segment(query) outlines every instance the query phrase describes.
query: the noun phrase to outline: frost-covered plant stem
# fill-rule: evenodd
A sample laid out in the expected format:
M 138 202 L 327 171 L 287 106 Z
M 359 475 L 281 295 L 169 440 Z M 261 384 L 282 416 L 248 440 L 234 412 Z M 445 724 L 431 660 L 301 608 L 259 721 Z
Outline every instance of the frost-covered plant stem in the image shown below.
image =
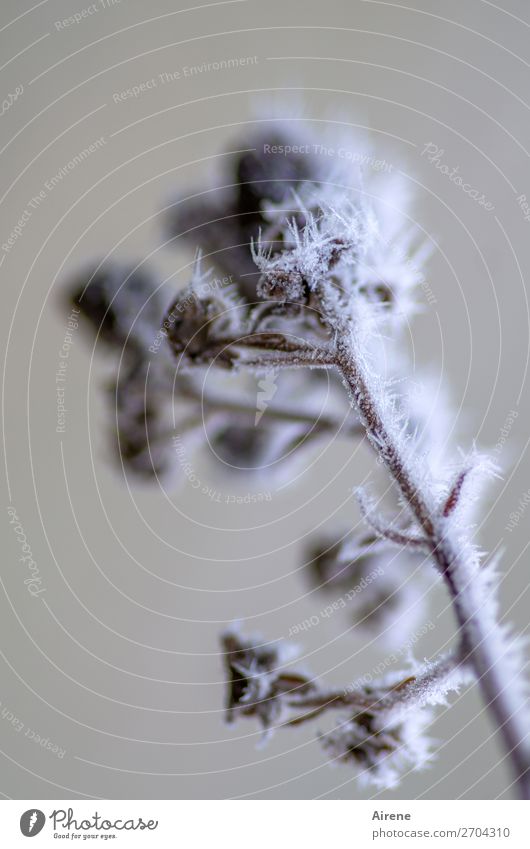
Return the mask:
M 278 726 L 303 724 L 330 709 L 345 711 L 334 728 L 318 737 L 333 760 L 361 767 L 360 780 L 380 788 L 395 787 L 405 770 L 422 768 L 430 758 L 432 742 L 423 735 L 433 715 L 428 706 L 445 703 L 445 696 L 475 677 L 506 748 L 520 796 L 530 798 L 528 691 L 523 674 L 524 653 L 498 619 L 492 566 L 474 546 L 471 519 L 475 474 L 493 471 L 492 464 L 473 451 L 452 478 L 453 459 L 445 452 L 446 405 L 419 404 L 409 386 L 402 393 L 394 389 L 405 380 L 409 365 L 398 343 L 406 319 L 420 308 L 413 292 L 425 283 L 420 269 L 430 249 L 412 226 L 397 183 L 366 190 L 365 175 L 352 174 L 350 168 L 332 174 L 322 158 L 265 156 L 265 141 L 285 150 L 283 125 L 248 147 L 248 139 L 222 194 L 208 202 L 209 192 L 197 192 L 192 210 L 172 221 L 172 235 L 190 234 L 201 243 L 189 286 L 179 291 L 164 316 L 162 287 L 141 269 L 97 268 L 87 285 L 76 282 L 73 298 L 101 339 L 120 357 L 120 371 L 108 394 L 116 405 L 116 446 L 124 468 L 147 480 L 173 473 L 181 463 L 180 433 L 198 444 L 205 422 L 220 449 L 238 469 L 266 469 L 282 457 L 282 473 L 298 449 L 327 433 L 367 438 L 382 464 L 386 466 L 400 497 L 401 511 L 390 522 L 377 514 L 367 496 L 358 492 L 361 511 L 369 527 L 360 536 L 349 529 L 338 541 L 327 539 L 314 547 L 310 563 L 320 587 L 373 586 L 354 613 L 355 624 L 377 628 L 380 639 L 401 640 L 404 598 L 408 612 L 419 608 L 407 599 L 403 560 L 424 557 L 446 583 L 456 616 L 458 642 L 454 653 L 423 664 L 410 659 L 407 668 L 365 685 L 333 691 L 291 665 L 293 645 L 242 636 L 235 628 L 222 637 L 228 687 L 227 722 L 244 717 L 257 719 L 267 736 Z M 212 394 L 204 382 L 210 369 L 263 375 L 302 368 L 332 371 L 330 404 L 324 399 L 322 374 L 286 375 L 274 404 L 261 411 L 248 381 L 239 381 L 240 390 L 227 396 L 223 379 Z M 222 281 L 201 267 L 202 249 L 226 275 Z M 344 414 L 344 398 L 335 398 L 342 378 L 353 408 Z M 398 559 L 386 554 L 391 545 L 400 549 Z M 374 574 L 385 577 L 371 584 Z
M 344 435 L 355 436 L 364 435 L 364 431 L 356 420 L 350 421 L 342 421 L 338 417 L 334 418 L 330 416 L 322 415 L 315 421 L 314 416 L 299 410 L 286 407 L 272 406 L 267 408 L 266 413 L 267 417 L 279 422 L 304 425 L 313 432 L 323 433 L 339 431 L 343 429 Z M 230 415 L 242 414 L 247 416 L 255 413 L 255 405 L 235 400 L 233 401 L 212 396 L 207 396 L 198 399 L 208 411 L 217 412 L 224 412 Z
M 527 741 L 526 699 L 520 674 L 520 660 L 496 614 L 491 564 L 483 564 L 462 519 L 469 498 L 466 480 L 482 467 L 476 459 L 465 465 L 451 484 L 435 477 L 429 464 L 420 459 L 410 432 L 410 418 L 395 396 L 392 381 L 385 380 L 380 369 L 373 368 L 369 338 L 373 338 L 377 310 L 338 284 L 335 270 L 340 256 L 352 248 L 348 240 L 339 236 L 322 237 L 314 221 L 301 235 L 294 233 L 295 248 L 282 252 L 279 257 L 255 254 L 261 267 L 260 296 L 280 302 L 280 318 L 293 324 L 288 336 L 282 327 L 272 330 L 251 319 L 220 333 L 226 309 L 207 311 L 207 305 L 197 306 L 197 322 L 190 320 L 185 334 L 177 327 L 170 339 L 179 367 L 190 369 L 216 363 L 227 369 L 261 371 L 276 368 L 322 368 L 336 370 L 347 388 L 357 420 L 382 464 L 387 468 L 399 492 L 408 528 L 371 519 L 369 505 L 361 498 L 361 508 L 377 537 L 406 549 L 426 552 L 449 590 L 458 625 L 460 668 L 472 669 L 504 744 L 520 797 L 530 798 L 530 747 Z M 362 743 L 363 723 L 352 716 L 342 731 L 327 737 L 329 745 L 339 758 L 359 755 L 359 748 L 370 761 L 375 780 L 382 780 L 379 745 L 393 752 L 396 742 L 392 735 L 382 743 L 378 735 L 385 731 L 369 722 L 369 737 L 378 743 L 368 757 Z M 258 713 L 269 730 L 290 685 L 287 677 L 271 678 L 269 691 L 256 683 L 255 701 L 250 701 L 252 673 L 251 666 L 244 674 L 243 698 L 235 698 L 234 704 L 242 703 L 244 716 Z M 413 753 L 415 733 L 405 726 L 404 750 Z M 295 323 L 307 306 L 313 321 L 306 330 Z M 308 719 L 320 714 L 326 705 L 319 704 L 309 711 Z M 275 708 L 257 710 L 266 697 Z M 433 682 L 433 691 L 425 690 L 436 700 L 437 692 Z
M 510 680 L 503 676 L 503 640 L 497 622 L 485 620 L 481 613 L 482 601 L 473 580 L 472 568 L 464 561 L 457 542 L 451 536 L 451 525 L 435 512 L 433 495 L 427 490 L 417 471 L 403 454 L 393 433 L 392 425 L 386 422 L 377 399 L 377 387 L 372 385 L 369 371 L 355 343 L 351 325 L 335 326 L 334 348 L 336 357 L 336 366 L 344 381 L 365 428 L 368 438 L 397 485 L 401 495 L 425 534 L 433 559 L 449 590 L 460 634 L 462 656 L 473 668 L 487 707 L 501 734 L 521 797 L 530 799 L 530 753 L 529 734 L 519 707 L 513 703 Z
M 311 720 L 318 714 L 333 708 L 339 709 L 352 708 L 361 714 L 365 712 L 381 714 L 412 710 L 416 707 L 421 708 L 435 700 L 436 694 L 445 691 L 447 683 L 451 682 L 451 688 L 455 688 L 466 680 L 466 661 L 457 653 L 447 653 L 430 664 L 419 674 L 410 676 L 390 689 L 378 692 L 376 687 L 372 694 L 368 695 L 365 688 L 347 690 L 331 691 L 320 690 L 316 693 L 303 697 L 295 697 L 292 704 L 298 711 L 307 710 L 288 721 L 287 725 L 299 725 L 306 721 Z

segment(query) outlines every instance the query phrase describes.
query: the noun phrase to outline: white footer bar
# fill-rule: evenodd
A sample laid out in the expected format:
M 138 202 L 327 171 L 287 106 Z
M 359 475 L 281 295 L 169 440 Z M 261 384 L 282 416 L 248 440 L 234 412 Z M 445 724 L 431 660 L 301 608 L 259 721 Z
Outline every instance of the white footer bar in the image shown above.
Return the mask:
M 8 800 L 0 802 L 0 823 L 1 845 L 9 848 L 18 846 L 103 845 L 121 847 L 208 847 L 214 849 L 312 849 L 382 847 L 415 847 L 487 846 L 526 849 L 530 848 L 529 804 L 525 802 L 500 801 L 403 801 L 378 803 L 367 801 L 215 801 L 121 800 L 67 801 Z M 33 837 L 36 844 L 28 844 L 28 839 Z

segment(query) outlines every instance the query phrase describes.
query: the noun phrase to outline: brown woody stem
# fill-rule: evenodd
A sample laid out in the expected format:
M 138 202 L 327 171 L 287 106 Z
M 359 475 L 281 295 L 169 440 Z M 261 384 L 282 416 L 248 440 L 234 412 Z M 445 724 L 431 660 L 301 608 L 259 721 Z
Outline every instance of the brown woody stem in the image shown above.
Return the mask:
M 359 713 L 386 714 L 398 708 L 411 708 L 415 706 L 421 707 L 429 701 L 429 695 L 440 688 L 446 680 L 452 676 L 459 667 L 463 667 L 465 663 L 458 654 L 449 653 L 432 663 L 419 675 L 412 675 L 388 689 L 374 687 L 374 695 L 367 695 L 365 688 L 355 688 L 349 690 L 321 692 L 293 699 L 292 707 L 308 710 L 288 721 L 285 725 L 298 725 L 311 720 L 316 716 L 329 709 L 340 709 L 349 708 Z
M 483 623 L 480 607 L 472 584 L 466 580 L 466 570 L 459 553 L 457 542 L 450 538 L 446 529 L 435 514 L 433 497 L 415 477 L 415 473 L 398 449 L 376 401 L 364 363 L 356 351 L 348 325 L 335 334 L 336 366 L 348 389 L 352 400 L 360 415 L 369 439 L 394 480 L 431 545 L 433 559 L 445 581 L 451 596 L 460 633 L 463 653 L 473 668 L 487 707 L 497 726 L 513 769 L 520 797 L 530 799 L 530 748 L 528 738 L 530 729 L 525 726 L 523 717 L 513 712 L 509 690 L 511 681 L 503 680 L 502 660 L 497 649 L 496 635 L 487 630 Z

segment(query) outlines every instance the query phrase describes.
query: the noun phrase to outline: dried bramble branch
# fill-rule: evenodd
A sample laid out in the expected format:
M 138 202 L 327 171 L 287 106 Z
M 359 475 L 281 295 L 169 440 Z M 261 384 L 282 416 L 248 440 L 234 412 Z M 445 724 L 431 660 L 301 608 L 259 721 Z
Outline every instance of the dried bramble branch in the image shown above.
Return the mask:
M 381 787 L 394 785 L 404 769 L 421 767 L 430 756 L 425 731 L 431 717 L 429 707 L 474 678 L 504 742 L 521 797 L 530 798 L 530 753 L 527 691 L 520 672 L 524 666 L 518 642 L 498 623 L 494 563 L 485 562 L 473 543 L 472 508 L 478 493 L 477 483 L 496 470 L 474 452 L 455 470 L 439 449 L 430 410 L 418 411 L 403 379 L 406 369 L 397 340 L 404 321 L 416 308 L 415 292 L 422 279 L 419 268 L 427 251 L 396 216 L 394 198 L 380 202 L 377 216 L 360 182 L 345 173 L 329 174 L 309 158 L 265 157 L 256 138 L 255 147 L 238 156 L 235 173 L 219 190 L 198 194 L 188 205 L 175 204 L 169 224 L 170 234 L 196 243 L 230 279 L 231 285 L 214 285 L 198 259 L 191 283 L 163 314 L 158 287 L 137 273 L 99 272 L 77 301 L 103 337 L 120 355 L 125 367 L 113 387 L 121 455 L 129 467 L 148 475 L 162 473 L 169 463 L 167 447 L 175 404 L 190 403 L 180 426 L 198 432 L 203 418 L 215 425 L 218 439 L 241 457 L 260 450 L 270 451 L 286 426 L 300 428 L 288 439 L 302 445 L 337 428 L 342 435 L 365 436 L 382 465 L 387 468 L 400 504 L 400 514 L 387 522 L 362 491 L 358 501 L 370 532 L 339 543 L 319 543 L 312 549 L 312 570 L 321 585 L 342 588 L 354 582 L 371 584 L 360 618 L 389 630 L 385 620 L 396 619 L 404 587 L 402 559 L 433 565 L 449 591 L 458 627 L 456 653 L 381 678 L 375 685 L 327 691 L 310 676 L 284 667 L 290 658 L 286 647 L 261 645 L 231 632 L 222 637 L 230 686 L 226 718 L 256 717 L 267 732 L 278 726 L 297 725 L 339 709 L 340 723 L 320 738 L 333 759 L 353 761 L 361 770 L 361 779 Z M 218 397 L 204 391 L 199 379 L 211 366 L 239 375 L 281 371 L 288 388 L 283 401 L 269 405 L 259 428 L 253 422 L 255 410 L 244 390 L 236 396 Z M 307 404 L 285 404 L 295 388 L 305 400 L 319 394 L 322 371 L 336 387 L 345 389 L 352 409 L 343 428 L 343 411 L 315 419 Z M 373 580 L 374 566 L 391 546 L 402 550 L 379 580 Z
M 393 524 L 385 527 L 364 510 L 378 536 L 399 545 L 426 550 L 445 581 L 451 596 L 459 629 L 461 658 L 472 668 L 505 743 L 522 795 L 530 796 L 530 750 L 524 700 L 514 680 L 505 681 L 506 668 L 514 669 L 514 654 L 504 631 L 497 625 L 489 567 L 483 567 L 478 553 L 467 537 L 465 526 L 465 488 L 471 472 L 467 464 L 458 474 L 455 482 L 448 486 L 443 497 L 439 497 L 441 482 L 432 478 L 427 464 L 421 464 L 416 457 L 403 402 L 398 402 L 391 382 L 387 383 L 376 371 L 371 338 L 380 333 L 385 318 L 381 302 L 374 303 L 358 285 L 356 273 L 374 236 L 375 224 L 369 211 L 337 196 L 330 200 L 320 186 L 310 188 L 310 203 L 299 200 L 296 220 L 285 214 L 280 251 L 259 241 L 252 254 L 261 273 L 257 293 L 267 302 L 278 305 L 273 315 L 279 320 L 274 336 L 281 358 L 263 345 L 258 355 L 246 362 L 244 354 L 230 359 L 229 366 L 268 369 L 271 362 L 294 366 L 323 364 L 338 371 L 374 450 L 389 471 L 408 514 L 411 529 L 404 533 Z M 279 329 L 283 322 L 307 343 L 289 350 L 289 337 Z M 234 327 L 233 349 L 245 348 L 245 324 Z M 475 460 L 475 470 L 487 471 L 486 462 Z M 188 329 L 193 339 L 202 331 L 203 325 Z M 252 327 L 262 328 L 259 319 Z M 315 353 L 306 353 L 309 344 Z M 264 328 L 269 329 L 270 317 Z
M 231 722 L 238 716 L 255 717 L 261 724 L 267 737 L 275 726 L 297 726 L 312 720 L 328 711 L 340 710 L 344 715 L 333 730 L 319 737 L 323 746 L 335 760 L 351 762 L 362 769 L 360 776 L 364 782 L 387 788 L 396 785 L 400 772 L 409 767 L 420 768 L 429 760 L 429 743 L 423 733 L 432 716 L 426 706 L 445 703 L 445 696 L 470 680 L 469 670 L 458 656 L 447 654 L 434 663 L 389 675 L 375 686 L 363 686 L 340 691 L 326 690 L 305 673 L 283 666 L 293 658 L 293 654 L 285 644 L 265 645 L 241 637 L 237 631 L 230 631 L 222 637 L 228 681 L 227 719 Z
M 201 301 L 189 293 L 179 296 L 166 319 L 163 296 L 155 278 L 144 270 L 107 264 L 83 275 L 73 284 L 70 298 L 81 310 L 100 342 L 113 354 L 118 365 L 118 374 L 108 387 L 108 396 L 116 421 L 113 431 L 118 455 L 127 471 L 144 478 L 171 476 L 176 470 L 171 440 L 177 433 L 184 434 L 208 425 L 210 441 L 221 444 L 221 454 L 233 454 L 232 440 L 235 434 L 239 435 L 238 455 L 241 460 L 256 458 L 258 462 L 269 462 L 286 449 L 283 431 L 286 425 L 295 426 L 290 441 L 294 449 L 309 447 L 329 432 L 342 437 L 363 437 L 364 431 L 345 405 L 336 406 L 335 412 L 315 413 L 282 400 L 282 390 L 278 394 L 280 403 L 267 403 L 259 428 L 255 426 L 256 403 L 243 391 L 215 395 L 204 388 L 200 366 L 211 364 L 232 368 L 244 357 L 245 366 L 258 365 L 261 351 L 270 351 L 270 366 L 276 368 L 292 367 L 290 355 L 296 353 L 300 364 L 318 365 L 314 348 L 302 340 L 284 339 L 270 332 L 258 332 L 251 325 L 263 305 L 256 304 L 251 313 L 249 304 L 238 302 L 233 288 L 220 291 L 201 275 L 199 262 L 194 280 L 204 282 L 210 295 Z M 172 327 L 175 355 L 184 350 L 188 325 L 204 320 L 210 313 L 216 328 L 204 328 L 180 356 L 178 374 L 167 341 Z M 245 339 L 231 336 L 232 324 L 238 325 L 247 313 L 249 330 Z M 231 317 L 215 323 L 214 310 L 233 311 Z M 286 391 L 283 395 L 291 401 L 296 392 Z

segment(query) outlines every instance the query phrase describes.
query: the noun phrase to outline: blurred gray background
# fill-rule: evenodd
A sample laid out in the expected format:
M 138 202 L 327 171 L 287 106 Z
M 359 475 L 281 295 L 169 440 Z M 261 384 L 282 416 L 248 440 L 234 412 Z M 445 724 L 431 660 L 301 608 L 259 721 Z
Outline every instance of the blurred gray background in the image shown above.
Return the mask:
M 1 10 L 2 98 L 23 89 L 2 115 L 2 244 L 29 206 L 21 236 L 2 255 L 2 338 L 5 342 L 3 433 L 5 454 L 1 628 L 1 793 L 12 798 L 360 798 L 374 795 L 359 788 L 349 766 L 328 767 L 310 728 L 278 733 L 266 748 L 256 748 L 259 732 L 253 722 L 225 726 L 219 632 L 234 618 L 273 641 L 326 604 L 300 574 L 304 538 L 317 527 L 359 521 L 350 491 L 373 467 L 367 451 L 338 440 L 305 457 L 297 480 L 285 488 L 222 475 L 205 450 L 196 463 L 201 482 L 224 495 L 269 491 L 272 498 L 261 504 L 219 503 L 186 484 L 174 491 L 128 485 L 114 465 L 105 436 L 107 418 L 100 390 L 110 370 L 81 329 L 74 331 L 67 372 L 65 434 L 56 433 L 55 377 L 67 316 L 59 305 L 66 279 L 90 260 L 107 255 L 136 262 L 147 256 L 172 289 L 185 280 L 193 252 L 165 244 L 160 210 L 175 194 L 202 187 L 224 150 L 237 148 L 255 119 L 292 114 L 300 131 L 333 130 L 333 120 L 351 125 L 356 149 L 387 160 L 415 194 L 413 217 L 438 245 L 424 271 L 435 298 L 413 325 L 414 356 L 451 387 L 455 445 L 495 445 L 512 410 L 518 413 L 496 458 L 505 469 L 481 515 L 480 541 L 485 548 L 503 547 L 501 594 L 503 616 L 523 632 L 528 622 L 528 539 L 526 515 L 509 531 L 506 526 L 528 489 L 528 307 L 525 276 L 530 256 L 530 228 L 520 195 L 530 195 L 528 168 L 528 4 L 482 0 L 394 3 L 354 0 L 185 3 L 164 0 L 85 3 L 3 1 Z M 428 771 L 411 774 L 387 798 L 510 798 L 512 780 L 477 691 L 459 695 L 433 726 L 438 758 Z M 348 619 L 339 611 L 299 637 L 304 665 L 334 685 L 346 684 L 384 660 L 390 651 L 353 633 Z M 454 626 L 442 587 L 429 585 L 427 622 L 434 624 L 414 649 L 418 657 L 431 656 L 450 642 Z M 487 211 L 420 155 L 428 142 L 443 150 L 442 162 L 458 170 L 495 207 Z M 14 506 L 46 591 L 33 598 L 23 581 L 28 575 L 6 508 Z M 100 147 L 49 191 L 44 184 L 81 150 L 102 136 Z M 112 95 L 177 69 L 181 77 L 118 103 Z M 257 57 L 254 64 L 185 76 L 182 69 L 236 57 Z M 55 24 L 84 9 L 86 16 L 66 28 Z M 39 745 L 37 734 L 60 751 Z

